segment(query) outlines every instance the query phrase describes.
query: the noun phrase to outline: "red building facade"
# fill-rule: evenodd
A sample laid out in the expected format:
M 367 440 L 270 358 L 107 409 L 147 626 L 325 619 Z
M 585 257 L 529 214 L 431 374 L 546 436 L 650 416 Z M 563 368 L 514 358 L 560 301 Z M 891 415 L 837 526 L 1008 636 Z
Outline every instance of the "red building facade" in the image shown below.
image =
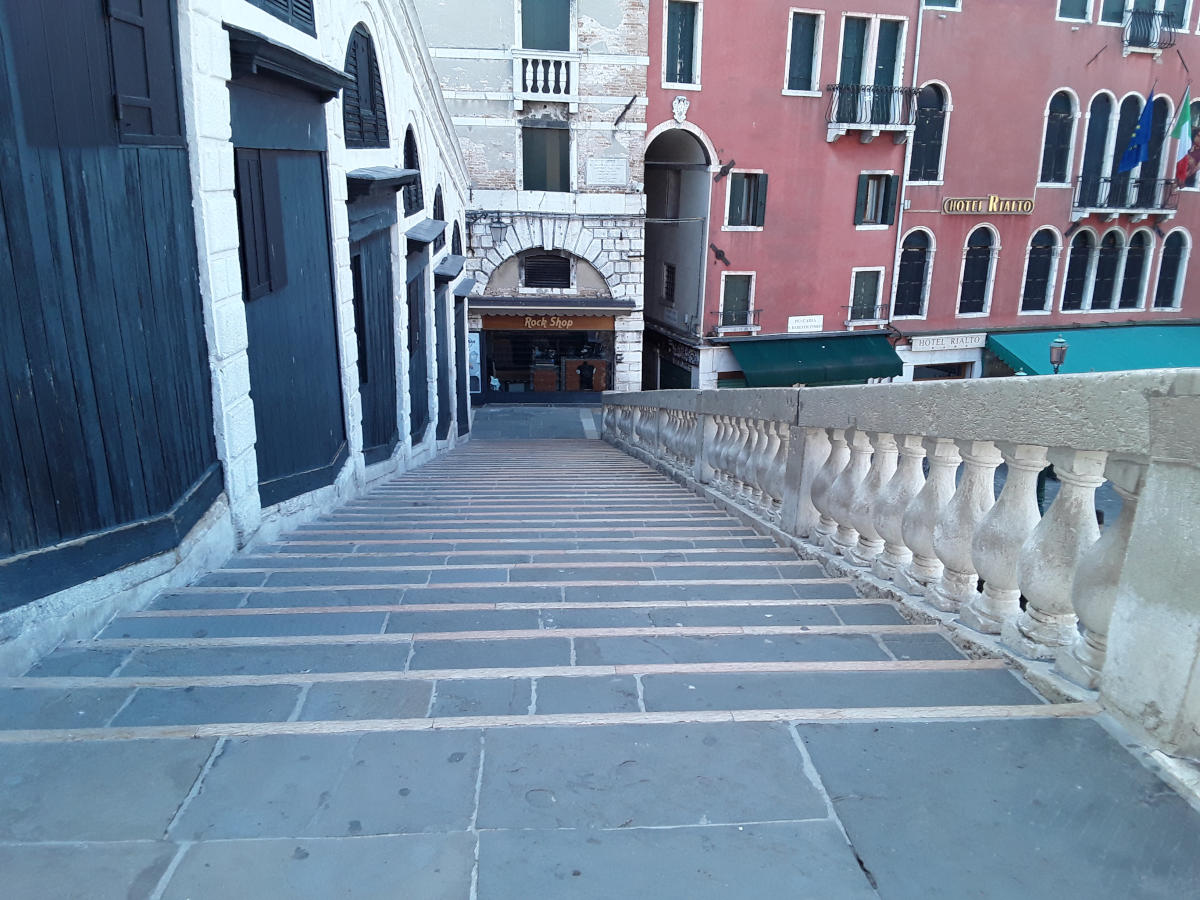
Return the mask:
M 1175 182 L 1176 142 L 1170 135 L 1188 79 L 1187 62 L 1200 48 L 1200 3 L 1189 0 L 1132 0 L 1130 9 L 1112 0 L 856 0 L 853 6 L 750 0 L 737 4 L 653 0 L 650 7 L 650 75 L 647 152 L 646 387 L 853 381 L 866 377 L 933 378 L 1043 371 L 1049 360 L 1015 356 L 1008 334 L 1148 323 L 1190 324 L 1200 301 L 1186 274 L 1200 218 L 1200 190 Z M 1077 352 L 1063 371 L 1114 366 Z M 1145 144 L 1130 172 L 1120 162 L 1130 143 Z M 802 361 L 791 382 L 778 364 L 782 358 Z M 1110 331 L 1115 347 L 1129 344 L 1136 330 Z M 878 352 L 882 332 L 896 353 Z

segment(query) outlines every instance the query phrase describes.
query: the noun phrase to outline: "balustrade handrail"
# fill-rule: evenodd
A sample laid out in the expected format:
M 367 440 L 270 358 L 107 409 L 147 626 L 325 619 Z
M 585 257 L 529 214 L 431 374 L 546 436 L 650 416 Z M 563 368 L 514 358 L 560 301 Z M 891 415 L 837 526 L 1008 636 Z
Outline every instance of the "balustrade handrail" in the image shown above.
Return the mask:
M 917 98 L 920 92 L 919 88 L 868 84 L 832 83 L 825 87 L 830 96 L 830 102 L 827 112 L 827 123 L 832 124 L 871 128 L 888 127 L 910 127 L 915 125 L 917 110 Z
M 714 319 L 719 327 L 754 327 L 759 325 L 761 313 L 761 309 L 751 309 L 747 310 L 732 310 L 710 311 L 710 318 Z
M 1161 50 L 1168 49 L 1176 45 L 1176 28 L 1171 18 L 1172 14 L 1164 11 L 1141 10 L 1129 9 L 1125 19 L 1124 46 L 1144 49 Z
M 1075 190 L 1073 206 L 1076 210 L 1147 211 L 1170 211 L 1178 208 L 1179 196 L 1174 178 L 1132 177 L 1132 172 L 1113 176 L 1081 175 L 1075 179 Z
M 512 48 L 512 54 L 514 58 L 527 59 L 531 58 L 579 62 L 582 55 L 580 51 L 557 51 L 520 48 Z
M 1200 717 L 1188 699 L 1200 686 L 1200 609 L 1193 603 L 1200 562 L 1192 547 L 1200 534 L 1200 370 L 1166 370 L 840 387 L 604 393 L 604 438 L 689 483 L 698 485 L 773 527 L 802 553 L 885 586 L 906 603 L 958 615 L 958 627 L 1018 659 L 1052 659 L 1058 675 L 1098 692 L 1103 705 L 1169 752 L 1200 755 Z M 1100 533 L 1093 511 L 1094 493 L 1107 479 L 1123 500 L 1122 512 Z M 1053 464 L 1061 485 L 1043 515 L 1036 486 L 1047 464 Z M 998 499 L 995 495 L 993 473 L 1003 463 L 1008 473 Z

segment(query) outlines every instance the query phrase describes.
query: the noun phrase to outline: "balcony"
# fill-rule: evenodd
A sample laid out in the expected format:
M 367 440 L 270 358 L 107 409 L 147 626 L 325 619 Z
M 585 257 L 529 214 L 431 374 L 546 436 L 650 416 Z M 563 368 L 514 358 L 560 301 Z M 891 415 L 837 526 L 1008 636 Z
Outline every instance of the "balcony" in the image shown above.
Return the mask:
M 756 333 L 761 330 L 760 321 L 761 309 L 741 310 L 735 309 L 709 313 L 710 320 L 714 322 L 714 327 L 709 333 L 715 335 L 747 333 Z
M 513 49 L 513 76 L 514 108 L 518 111 L 522 110 L 525 102 L 560 102 L 569 104 L 569 112 L 578 112 L 578 69 L 580 54 L 576 52 Z
M 1179 195 L 1173 179 L 1133 178 L 1130 172 L 1109 177 L 1086 175 L 1076 178 L 1072 217 L 1073 222 L 1094 214 L 1102 214 L 1108 222 L 1123 214 L 1130 216 L 1133 222 L 1141 221 L 1151 215 L 1158 215 L 1164 219 L 1173 218 L 1178 206 Z
M 915 126 L 919 88 L 856 84 L 832 83 L 825 86 L 830 99 L 827 115 L 828 130 L 827 141 L 831 143 L 852 130 L 859 132 L 861 143 L 868 143 L 884 131 L 892 132 L 895 143 L 904 143 Z
M 1176 42 L 1176 27 L 1172 20 L 1172 14 L 1167 12 L 1146 11 L 1133 9 L 1127 12 L 1124 28 L 1124 55 L 1134 52 L 1151 52 L 1157 54 L 1174 46 Z

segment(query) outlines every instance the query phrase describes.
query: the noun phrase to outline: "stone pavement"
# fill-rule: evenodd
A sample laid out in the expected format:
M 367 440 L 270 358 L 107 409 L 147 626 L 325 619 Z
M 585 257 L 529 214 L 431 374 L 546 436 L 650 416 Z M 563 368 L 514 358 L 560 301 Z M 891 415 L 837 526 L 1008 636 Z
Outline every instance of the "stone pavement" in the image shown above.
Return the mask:
M 92 640 L 58 648 L 23 677 L 0 683 L 0 895 L 9 900 L 73 898 L 383 898 L 517 900 L 560 898 L 1167 898 L 1195 897 L 1200 880 L 1200 815 L 1142 766 L 1102 726 L 1092 706 L 1045 703 L 998 661 L 966 659 L 931 626 L 909 624 L 889 603 L 869 600 L 632 459 L 595 440 L 473 442 L 268 545 L 254 549 L 192 586 L 161 595 L 149 610 L 115 620 Z

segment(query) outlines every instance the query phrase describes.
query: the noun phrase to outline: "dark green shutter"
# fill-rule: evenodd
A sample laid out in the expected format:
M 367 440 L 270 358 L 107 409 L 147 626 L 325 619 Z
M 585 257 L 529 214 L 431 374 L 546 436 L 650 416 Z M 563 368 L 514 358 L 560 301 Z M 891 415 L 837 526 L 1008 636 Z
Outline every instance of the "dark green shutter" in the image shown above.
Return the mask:
M 817 16 L 809 13 L 794 13 L 792 17 L 792 26 L 788 80 L 788 90 L 815 90 L 813 67 Z
M 897 197 L 899 181 L 899 177 L 894 175 L 886 177 L 882 211 L 882 224 L 889 225 L 894 224 L 896 216 Z
M 174 30 L 171 6 L 162 0 L 156 3 L 140 3 L 135 0 L 108 0 L 108 11 L 113 73 L 119 133 L 122 141 L 132 143 L 183 142 L 175 59 Z
M 767 198 L 767 189 L 768 177 L 765 173 L 757 176 L 757 202 L 754 214 L 754 220 L 752 224 L 761 227 L 765 225 L 765 214 Z
M 1125 5 L 1125 0 L 1103 0 L 1101 15 L 1101 21 L 1112 23 L 1122 23 L 1124 19 Z
M 522 0 L 522 48 L 554 51 L 566 51 L 570 49 L 570 0 Z
M 1087 19 L 1089 0 L 1060 0 L 1059 7 L 1059 18 L 1083 19 Z
M 866 215 L 870 176 L 861 174 L 858 178 L 858 184 L 854 218 L 854 222 L 855 226 L 864 224 L 866 220 Z
M 746 176 L 742 174 L 732 174 L 730 177 L 729 200 L 726 225 L 731 226 L 739 226 L 747 224 L 745 204 L 746 194 Z
M 862 74 L 866 35 L 868 20 L 851 17 L 846 17 L 844 27 L 842 57 L 839 72 L 839 81 L 844 84 L 861 84 L 863 73 Z
M 696 3 L 678 2 L 672 0 L 668 4 L 667 33 L 667 82 L 686 84 L 694 83 L 694 56 Z
M 900 48 L 901 22 L 894 20 L 880 20 L 878 27 L 877 49 L 875 70 L 873 83 L 877 86 L 895 86 Z
M 1163 10 L 1169 24 L 1176 29 L 1182 29 L 1186 26 L 1185 16 L 1187 0 L 1167 0 L 1164 4 Z

